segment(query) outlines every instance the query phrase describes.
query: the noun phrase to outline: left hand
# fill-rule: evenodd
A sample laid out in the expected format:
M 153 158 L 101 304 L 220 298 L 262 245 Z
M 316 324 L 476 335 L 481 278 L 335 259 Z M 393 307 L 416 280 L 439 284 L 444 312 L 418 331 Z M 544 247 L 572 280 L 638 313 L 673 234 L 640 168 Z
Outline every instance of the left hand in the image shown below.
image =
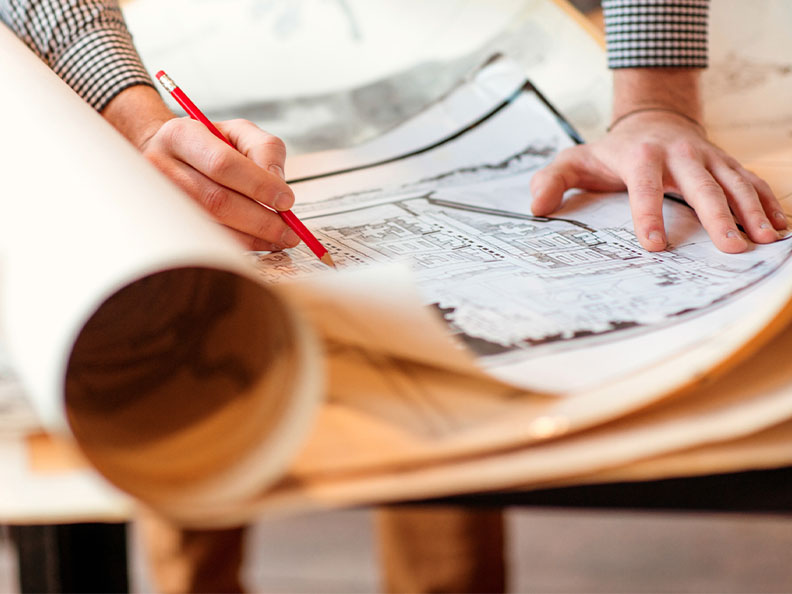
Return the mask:
M 614 115 L 621 114 L 606 137 L 597 142 L 569 148 L 561 152 L 551 164 L 536 174 L 531 183 L 533 213 L 541 216 L 553 213 L 560 205 L 565 191 L 572 188 L 609 192 L 628 190 L 636 238 L 649 251 L 664 250 L 668 243 L 662 215 L 663 193 L 670 192 L 681 194 L 694 210 L 716 247 L 724 252 L 737 253 L 747 249 L 748 244 L 737 228 L 738 221 L 750 239 L 757 243 L 771 243 L 779 238 L 779 231 L 787 228 L 787 220 L 782 208 L 766 182 L 745 168 L 735 159 L 708 141 L 704 129 L 696 123 L 701 118 L 700 73 L 697 69 L 624 68 L 614 70 Z
M 663 193 L 672 192 L 682 195 L 694 210 L 716 247 L 726 253 L 738 253 L 747 249 L 747 243 L 737 228 L 735 220 L 742 225 L 750 239 L 757 243 L 769 243 L 779 239 L 778 230 L 787 229 L 787 221 L 779 202 L 766 182 L 741 166 L 739 162 L 708 141 L 700 127 L 672 113 L 650 111 L 635 114 L 622 121 L 601 141 L 569 148 L 561 152 L 553 162 L 534 176 L 530 187 L 533 195 L 532 211 L 539 216 L 550 214 L 559 207 L 565 191 L 572 188 L 594 191 L 628 191 L 636 237 L 647 251 L 662 251 L 668 244 L 662 213 Z

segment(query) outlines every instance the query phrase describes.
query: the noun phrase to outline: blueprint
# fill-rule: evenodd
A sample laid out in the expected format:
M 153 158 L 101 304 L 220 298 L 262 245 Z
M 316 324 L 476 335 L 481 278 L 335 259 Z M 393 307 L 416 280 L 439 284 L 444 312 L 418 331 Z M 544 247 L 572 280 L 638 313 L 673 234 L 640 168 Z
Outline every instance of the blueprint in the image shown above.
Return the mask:
M 333 247 L 333 257 L 341 267 L 409 258 L 427 301 L 437 308 L 472 350 L 483 357 L 525 350 L 527 355 L 542 352 L 536 347 L 555 346 L 579 339 L 656 326 L 708 308 L 744 290 L 774 271 L 789 254 L 786 248 L 757 261 L 729 257 L 701 259 L 696 244 L 678 246 L 675 251 L 652 255 L 641 248 L 627 225 L 593 227 L 591 219 L 617 213 L 625 206 L 617 202 L 599 208 L 594 199 L 582 221 L 571 218 L 540 218 L 461 204 L 430 197 L 407 198 L 351 212 L 343 212 L 318 218 L 322 241 Z M 315 257 L 303 252 L 262 257 L 280 272 L 315 266 Z
M 486 87 L 489 104 L 471 121 L 437 142 L 367 165 L 355 163 L 335 174 L 311 174 L 294 184 L 298 198 L 312 197 L 297 210 L 328 248 L 340 268 L 405 260 L 411 265 L 424 300 L 444 318 L 451 332 L 474 352 L 484 366 L 521 383 L 527 373 L 542 386 L 559 387 L 558 371 L 548 358 L 562 356 L 565 368 L 581 357 L 591 362 L 611 361 L 588 375 L 602 379 L 629 368 L 651 363 L 651 356 L 665 356 L 699 339 L 701 330 L 714 324 L 728 324 L 741 306 L 739 298 L 786 263 L 792 250 L 792 242 L 782 241 L 730 256 L 714 248 L 689 207 L 681 201 L 667 200 L 663 209 L 671 248 L 661 253 L 645 252 L 634 237 L 627 195 L 570 195 L 561 210 L 548 218 L 530 215 L 530 177 L 561 149 L 574 143 L 569 131 L 530 85 L 504 82 L 509 78 L 495 66 L 496 82 L 489 80 L 487 70 L 476 84 Z M 320 272 L 323 266 L 304 248 L 257 256 L 261 274 L 270 282 Z M 613 346 L 632 340 L 629 362 L 612 362 Z M 549 385 L 539 379 L 543 368 L 552 370 Z M 495 99 L 497 86 L 502 90 L 501 100 Z M 665 348 L 657 349 L 658 335 Z

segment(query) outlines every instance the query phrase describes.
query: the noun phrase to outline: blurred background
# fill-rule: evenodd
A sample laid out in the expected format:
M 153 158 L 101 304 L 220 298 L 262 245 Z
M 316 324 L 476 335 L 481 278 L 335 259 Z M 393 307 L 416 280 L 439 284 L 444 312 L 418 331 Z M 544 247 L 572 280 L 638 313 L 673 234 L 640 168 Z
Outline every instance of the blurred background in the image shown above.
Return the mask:
M 494 55 L 501 54 L 520 64 L 535 84 L 580 125 L 589 130 L 598 127 L 609 99 L 607 73 L 601 46 L 553 2 L 545 0 L 400 0 L 268 0 L 128 0 L 124 6 L 125 17 L 148 71 L 163 69 L 214 119 L 247 118 L 285 140 L 291 154 L 356 145 L 404 121 L 454 88 Z M 580 3 L 593 15 L 600 15 L 597 1 Z M 179 112 L 179 106 L 167 97 L 173 110 Z

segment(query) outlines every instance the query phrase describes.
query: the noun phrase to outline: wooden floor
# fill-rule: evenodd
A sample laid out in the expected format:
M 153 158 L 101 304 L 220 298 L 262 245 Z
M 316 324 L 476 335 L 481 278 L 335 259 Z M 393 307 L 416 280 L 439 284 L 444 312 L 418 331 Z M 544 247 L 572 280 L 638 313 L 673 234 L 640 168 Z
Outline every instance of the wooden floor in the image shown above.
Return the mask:
M 792 591 L 792 517 L 682 514 L 530 512 L 518 511 L 509 513 L 511 582 L 511 592 L 587 594 L 608 593 L 776 593 Z M 245 580 L 250 591 L 292 593 L 336 593 L 377 592 L 378 572 L 371 513 L 367 511 L 345 511 L 256 525 L 249 544 Z M 3 532 L 0 532 L 0 594 L 18 593 L 14 568 L 15 560 Z M 153 591 L 140 558 L 137 542 L 132 542 L 132 582 L 135 593 Z
M 517 511 L 509 513 L 511 592 L 578 593 L 775 593 L 792 591 L 792 517 L 681 514 L 530 512 Z M 372 514 L 366 511 L 344 511 L 258 525 L 252 534 L 245 577 L 250 591 L 296 593 L 377 592 L 376 540 L 372 531 Z M 134 562 L 134 591 L 152 591 L 138 557 Z M 8 583 L 8 578 L 0 575 L 0 587 Z

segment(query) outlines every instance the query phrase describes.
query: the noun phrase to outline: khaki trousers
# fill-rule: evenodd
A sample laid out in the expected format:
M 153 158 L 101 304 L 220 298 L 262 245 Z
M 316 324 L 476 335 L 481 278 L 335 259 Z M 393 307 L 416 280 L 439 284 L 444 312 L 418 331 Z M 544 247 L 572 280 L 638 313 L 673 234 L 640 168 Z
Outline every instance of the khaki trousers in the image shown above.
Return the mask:
M 505 591 L 504 534 L 503 516 L 500 510 L 429 506 L 425 507 L 394 507 L 378 511 L 378 522 L 384 591 L 392 593 L 443 593 L 447 592 L 498 593 Z
M 240 593 L 244 591 L 240 581 L 240 571 L 244 555 L 245 527 L 217 530 L 192 530 L 184 529 L 148 511 L 141 511 L 138 517 L 147 563 L 155 590 L 164 594 L 189 593 Z
M 379 511 L 377 519 L 384 591 L 394 593 L 467 592 L 476 593 L 505 592 L 505 568 L 503 552 L 504 534 L 501 511 L 445 507 L 404 507 L 388 508 Z M 244 552 L 245 527 L 222 530 L 189 530 L 180 528 L 146 511 L 139 516 L 146 554 L 155 588 L 165 594 L 178 593 L 243 592 L 239 578 Z

